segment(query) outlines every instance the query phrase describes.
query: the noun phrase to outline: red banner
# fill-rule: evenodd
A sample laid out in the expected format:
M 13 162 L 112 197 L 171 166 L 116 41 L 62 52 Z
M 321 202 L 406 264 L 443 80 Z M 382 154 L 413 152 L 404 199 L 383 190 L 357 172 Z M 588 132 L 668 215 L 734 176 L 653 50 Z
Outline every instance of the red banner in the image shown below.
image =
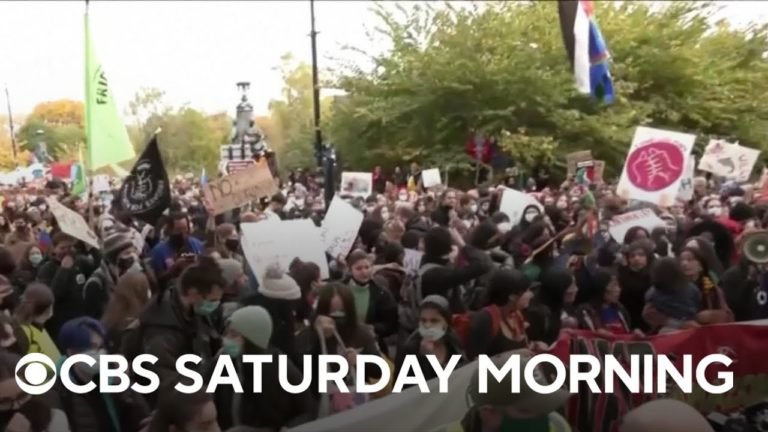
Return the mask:
M 669 391 L 666 395 L 646 394 L 631 394 L 619 380 L 615 380 L 614 393 L 591 393 L 584 383 L 578 393 L 572 397 L 566 409 L 566 416 L 575 432 L 618 432 L 621 419 L 626 412 L 648 401 L 661 397 L 669 397 L 681 400 L 696 408 L 706 416 L 712 413 L 730 414 L 768 398 L 768 362 L 763 359 L 768 358 L 768 326 L 742 324 L 701 327 L 697 329 L 643 338 L 631 336 L 600 337 L 591 332 L 575 331 L 563 336 L 553 348 L 552 353 L 566 362 L 570 354 L 587 354 L 601 357 L 610 353 L 619 358 L 639 354 L 668 355 L 678 370 L 682 371 L 682 356 L 687 354 L 692 356 L 694 368 L 704 356 L 711 354 L 723 354 L 734 360 L 730 366 L 712 365 L 706 371 L 707 380 L 715 385 L 721 383 L 715 378 L 718 371 L 733 371 L 733 389 L 722 395 L 709 394 L 695 384 L 691 394 L 684 394 L 670 381 Z M 602 386 L 603 379 L 600 375 L 596 381 Z

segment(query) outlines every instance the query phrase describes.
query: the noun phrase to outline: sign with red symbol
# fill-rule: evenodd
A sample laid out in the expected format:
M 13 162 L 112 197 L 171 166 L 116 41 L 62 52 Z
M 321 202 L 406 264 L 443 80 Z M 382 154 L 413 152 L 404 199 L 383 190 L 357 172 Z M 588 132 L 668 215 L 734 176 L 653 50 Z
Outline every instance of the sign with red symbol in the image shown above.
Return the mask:
M 689 157 L 695 141 L 694 135 L 643 127 L 638 127 L 635 134 L 632 145 L 628 153 L 618 189 L 620 195 L 627 199 L 643 201 L 667 207 L 673 203 L 680 187 L 680 182 L 684 179 Z

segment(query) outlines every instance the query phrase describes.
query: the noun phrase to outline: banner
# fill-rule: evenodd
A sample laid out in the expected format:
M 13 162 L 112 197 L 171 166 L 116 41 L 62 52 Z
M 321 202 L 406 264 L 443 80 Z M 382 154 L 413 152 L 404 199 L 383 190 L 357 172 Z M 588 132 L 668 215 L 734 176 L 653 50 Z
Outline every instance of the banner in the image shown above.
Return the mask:
M 674 391 L 669 396 L 682 400 L 696 407 L 706 416 L 718 412 L 725 415 L 737 412 L 762 400 L 768 395 L 768 367 L 764 366 L 763 354 L 768 355 L 768 345 L 761 343 L 768 338 L 768 320 L 748 323 L 708 326 L 697 329 L 642 338 L 634 336 L 619 336 L 606 339 L 591 332 L 579 331 L 565 333 L 549 352 L 566 361 L 571 354 L 615 355 L 640 354 L 668 354 L 680 360 L 682 354 L 692 354 L 694 364 L 704 356 L 713 353 L 724 353 L 735 361 L 729 368 L 734 372 L 734 388 L 724 395 L 709 395 L 696 388 L 692 395 L 682 395 Z M 424 394 L 416 387 L 369 402 L 351 410 L 289 429 L 290 432 L 349 432 L 430 431 L 450 423 L 460 421 L 469 408 L 466 390 L 477 365 L 476 361 L 454 371 L 449 380 L 449 393 L 436 393 L 437 379 L 429 380 L 430 393 Z M 658 398 L 653 394 L 629 395 L 616 385 L 617 391 L 611 394 L 592 394 L 586 389 L 572 396 L 564 411 L 575 432 L 618 432 L 620 418 L 630 410 L 647 401 Z M 713 366 L 706 374 L 710 378 L 715 371 Z M 597 382 L 602 383 L 602 378 L 598 377 Z
M 653 210 L 646 208 L 614 216 L 611 220 L 609 226 L 609 232 L 616 242 L 623 243 L 626 234 L 632 227 L 640 227 L 644 228 L 650 232 L 655 228 L 659 226 L 665 226 L 665 222 L 656 215 Z
M 203 193 L 207 202 L 214 210 L 216 215 L 226 212 L 249 202 L 276 194 L 279 190 L 264 158 L 260 163 L 252 165 L 245 169 L 238 171 L 219 179 L 208 182 L 203 187 Z
M 734 386 L 732 390 L 722 395 L 709 394 L 695 384 L 691 394 L 685 394 L 674 388 L 667 395 L 645 394 L 630 394 L 619 380 L 615 380 L 613 393 L 592 393 L 584 383 L 579 393 L 572 396 L 565 410 L 567 419 L 575 432 L 615 432 L 619 430 L 620 420 L 627 412 L 651 400 L 661 397 L 678 399 L 694 407 L 706 416 L 728 415 L 762 401 L 768 396 L 768 368 L 763 360 L 768 353 L 768 346 L 763 343 L 768 337 L 768 327 L 764 324 L 760 325 L 743 323 L 739 324 L 715 325 L 644 338 L 629 335 L 606 338 L 587 331 L 574 331 L 563 335 L 550 352 L 565 361 L 571 354 L 586 354 L 600 356 L 607 354 L 626 357 L 631 354 L 667 355 L 682 372 L 682 359 L 684 354 L 692 355 L 692 364 L 697 364 L 704 356 L 715 353 L 724 354 L 734 362 L 728 367 L 713 365 L 706 370 L 708 382 L 716 383 L 717 372 L 725 369 L 734 373 Z M 604 378 L 598 375 L 597 382 L 602 383 Z

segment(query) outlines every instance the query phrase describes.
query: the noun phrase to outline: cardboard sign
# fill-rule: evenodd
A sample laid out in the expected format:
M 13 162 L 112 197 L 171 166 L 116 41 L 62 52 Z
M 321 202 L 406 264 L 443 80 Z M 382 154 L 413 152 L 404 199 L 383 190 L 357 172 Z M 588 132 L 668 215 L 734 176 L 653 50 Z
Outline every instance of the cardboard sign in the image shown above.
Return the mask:
M 579 151 L 570 153 L 566 155 L 567 169 L 567 174 L 570 176 L 575 175 L 577 170 L 577 166 L 579 162 L 590 161 L 594 159 L 590 150 L 585 151 Z
M 99 241 L 82 216 L 76 212 L 66 207 L 53 198 L 47 198 L 47 202 L 50 210 L 57 222 L 62 232 L 70 236 L 82 241 L 95 248 L 100 248 Z
M 220 214 L 238 207 L 249 202 L 276 194 L 279 190 L 266 163 L 259 163 L 219 179 L 211 181 L 203 187 L 203 194 L 208 204 L 215 210 L 215 214 Z
M 661 219 L 650 209 L 646 208 L 615 216 L 611 220 L 609 226 L 609 232 L 617 243 L 623 243 L 626 234 L 632 227 L 640 227 L 644 228 L 650 232 L 655 228 L 659 226 L 665 226 L 665 222 Z
M 371 173 L 361 172 L 343 172 L 341 178 L 341 194 L 351 196 L 367 197 L 371 195 L 373 191 L 373 179 Z
M 510 218 L 510 222 L 513 226 L 519 224 L 523 216 L 525 209 L 531 206 L 538 208 L 540 213 L 544 212 L 543 205 L 531 195 L 509 188 L 505 188 L 502 197 L 501 202 L 498 210 L 505 214 Z
M 108 175 L 101 174 L 96 176 L 92 177 L 92 191 L 94 194 L 98 194 L 102 192 L 111 192 L 110 180 Z
M 694 135 L 645 127 L 638 127 L 636 131 L 624 165 L 622 173 L 617 189 L 618 195 L 623 198 L 629 200 L 633 199 L 647 202 L 661 206 L 669 206 L 673 204 L 676 198 L 681 182 L 684 178 L 686 167 L 695 139 Z
M 252 269 L 260 285 L 263 283 L 263 277 L 268 266 L 273 263 L 277 263 L 287 271 L 292 261 L 297 258 L 303 261 L 315 263 L 320 268 L 321 278 L 325 279 L 329 278 L 329 272 L 325 249 L 321 240 L 320 230 L 310 219 L 298 219 L 294 220 L 277 221 L 269 220 L 254 223 L 241 223 L 242 234 L 241 242 L 246 258 Z
M 353 207 L 338 196 L 334 196 L 328 210 L 322 223 L 321 232 L 321 240 L 326 252 L 335 258 L 341 255 L 346 257 L 353 246 L 364 217 L 363 213 Z
M 442 185 L 441 177 L 440 174 L 440 170 L 437 168 L 433 168 L 422 171 L 422 183 L 425 188 L 429 188 Z

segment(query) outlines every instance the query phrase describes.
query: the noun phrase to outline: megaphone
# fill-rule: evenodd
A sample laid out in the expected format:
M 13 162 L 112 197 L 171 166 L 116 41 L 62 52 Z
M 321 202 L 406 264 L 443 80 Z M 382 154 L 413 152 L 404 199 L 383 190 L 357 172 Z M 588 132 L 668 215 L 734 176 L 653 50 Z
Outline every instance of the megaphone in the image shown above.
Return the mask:
M 756 264 L 768 264 L 768 230 L 759 230 L 744 235 L 742 242 L 742 252 L 744 257 Z

